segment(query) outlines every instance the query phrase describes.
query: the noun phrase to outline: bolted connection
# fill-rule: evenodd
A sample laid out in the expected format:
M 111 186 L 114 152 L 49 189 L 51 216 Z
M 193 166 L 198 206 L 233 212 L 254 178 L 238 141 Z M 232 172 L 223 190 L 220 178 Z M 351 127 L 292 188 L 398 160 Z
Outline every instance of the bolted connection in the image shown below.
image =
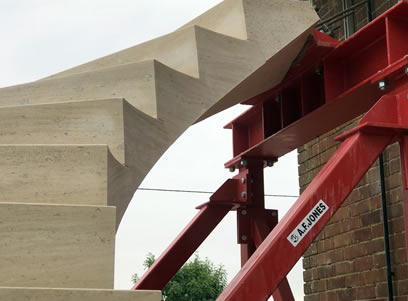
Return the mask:
M 378 86 L 381 91 L 386 91 L 387 89 L 387 82 L 384 80 L 382 80 L 378 82 Z

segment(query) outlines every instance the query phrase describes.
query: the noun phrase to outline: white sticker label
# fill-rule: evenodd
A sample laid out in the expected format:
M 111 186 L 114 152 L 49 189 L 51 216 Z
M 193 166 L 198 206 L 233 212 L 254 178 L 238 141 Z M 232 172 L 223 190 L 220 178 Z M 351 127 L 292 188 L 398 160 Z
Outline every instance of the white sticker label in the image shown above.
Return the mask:
M 321 200 L 310 212 L 292 232 L 287 238 L 290 243 L 295 247 L 299 244 L 306 235 L 317 223 L 324 214 L 328 211 L 329 207 Z

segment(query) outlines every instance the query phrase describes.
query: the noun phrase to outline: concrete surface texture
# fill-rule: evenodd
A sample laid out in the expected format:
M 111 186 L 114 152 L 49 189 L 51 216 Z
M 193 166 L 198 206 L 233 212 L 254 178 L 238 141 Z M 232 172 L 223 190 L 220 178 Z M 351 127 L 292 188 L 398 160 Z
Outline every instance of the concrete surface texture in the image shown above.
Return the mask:
M 171 144 L 191 125 L 222 110 L 263 92 L 279 83 L 304 44 L 318 18 L 310 4 L 306 1 L 284 0 L 226 0 L 178 30 L 167 35 L 34 82 L 0 89 L 0 196 L 1 215 L 0 234 L 8 240 L 0 243 L 0 260 L 3 272 L 0 278 L 0 288 L 0 299 L 19 300 L 160 300 L 160 294 L 145 292 L 135 293 L 81 290 L 77 288 L 112 289 L 113 279 L 114 233 L 136 189 L 154 164 Z M 70 288 L 73 290 L 43 289 L 45 288 Z
M 139 291 L 137 292 L 131 291 L 84 289 L 57 289 L 35 288 L 8 288 L 0 288 L 0 300 L 15 301 L 94 301 L 156 301 L 161 300 L 161 293 L 157 291 Z

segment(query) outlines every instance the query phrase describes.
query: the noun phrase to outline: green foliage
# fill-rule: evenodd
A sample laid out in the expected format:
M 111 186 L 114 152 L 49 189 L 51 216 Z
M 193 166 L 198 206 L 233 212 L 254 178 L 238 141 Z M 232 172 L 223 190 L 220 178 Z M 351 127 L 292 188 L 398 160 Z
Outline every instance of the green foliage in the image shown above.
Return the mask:
M 197 254 L 193 260 L 186 263 L 176 274 L 173 278 L 162 291 L 162 301 L 214 301 L 221 293 L 224 289 L 227 283 L 226 279 L 227 273 L 222 265 L 216 266 L 207 259 L 201 260 Z M 147 270 L 154 262 L 156 257 L 152 254 L 150 252 L 144 262 L 144 266 Z M 132 282 L 137 282 L 138 277 L 135 273 L 132 278 Z

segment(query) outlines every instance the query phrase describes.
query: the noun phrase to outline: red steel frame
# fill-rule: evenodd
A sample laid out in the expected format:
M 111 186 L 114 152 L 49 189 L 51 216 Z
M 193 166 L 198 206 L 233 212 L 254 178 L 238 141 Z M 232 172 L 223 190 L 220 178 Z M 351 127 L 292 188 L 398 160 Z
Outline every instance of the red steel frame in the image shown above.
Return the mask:
M 217 301 L 266 300 L 273 295 L 274 300 L 294 300 L 286 276 L 387 145 L 395 141 L 400 143 L 403 180 L 406 239 L 408 246 L 408 40 L 408 1 L 402 1 L 345 41 L 341 43 L 315 30 L 305 48 L 280 85 L 246 102 L 253 107 L 225 126 L 232 129 L 234 158 L 224 165 L 232 171 L 238 168 L 239 174 L 224 183 L 217 192 L 212 195 L 209 202 L 198 207 L 199 213 L 133 288 L 135 289 L 162 289 L 229 211 L 237 210 L 238 242 L 241 246 L 241 270 L 219 297 Z M 264 209 L 264 195 L 263 167 L 272 165 L 280 157 L 324 133 L 366 112 L 358 127 L 338 137 L 343 143 L 279 223 L 277 211 Z

